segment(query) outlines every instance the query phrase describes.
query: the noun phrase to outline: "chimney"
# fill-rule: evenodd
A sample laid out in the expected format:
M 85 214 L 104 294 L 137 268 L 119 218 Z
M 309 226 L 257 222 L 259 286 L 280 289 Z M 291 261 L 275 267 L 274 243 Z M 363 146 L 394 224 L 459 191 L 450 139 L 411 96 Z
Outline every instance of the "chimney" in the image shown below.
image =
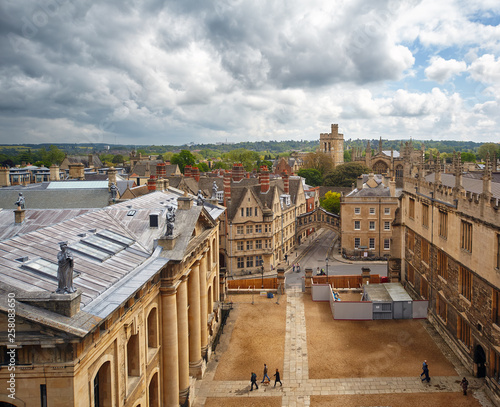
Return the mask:
M 117 171 L 114 167 L 110 167 L 108 170 L 108 186 L 111 186 L 112 183 L 117 184 Z
M 154 175 L 150 175 L 150 179 L 149 177 L 147 184 L 148 191 L 150 191 L 151 192 L 156 190 L 156 179 Z
M 10 186 L 11 185 L 10 180 L 10 169 L 5 167 L 0 167 L 0 187 Z
M 148 163 L 150 162 L 146 163 L 145 173 L 143 174 L 147 177 L 150 177 L 151 175 L 150 164 Z
M 261 189 L 261 193 L 266 193 L 269 191 L 270 187 L 269 172 L 267 166 L 261 166 L 260 169 L 261 169 L 260 182 Z
M 389 183 L 390 196 L 393 197 L 397 196 L 396 195 L 396 183 L 394 179 L 395 178 L 392 178 Z
M 191 177 L 191 173 L 192 167 L 191 165 L 186 165 L 184 168 L 184 176 L 187 177 Z
M 244 177 L 244 169 L 242 164 L 240 163 L 236 163 L 233 165 L 232 174 L 232 178 L 234 182 L 238 182 L 242 180 Z
M 157 178 L 166 178 L 166 167 L 165 163 L 158 163 L 156 167 L 156 174 Z
M 200 176 L 200 172 L 198 167 L 192 167 L 191 172 L 191 177 L 195 179 L 198 183 L 199 182 Z
M 191 209 L 193 205 L 193 201 L 190 197 L 184 196 L 177 198 L 178 206 L 178 210 L 189 210 Z
M 74 164 L 69 164 L 69 178 L 71 179 L 75 179 L 84 180 L 84 165 L 81 163 L 78 163 Z
M 88 154 L 88 168 L 94 168 L 93 160 L 93 156 L 92 154 Z
M 437 156 L 435 162 L 435 169 L 434 167 L 435 173 L 435 182 L 436 184 L 440 184 L 441 182 L 441 165 L 440 154 L 438 151 Z
M 286 170 L 285 170 L 282 176 L 284 184 L 284 193 L 288 195 L 289 193 L 289 177 Z
M 382 174 L 382 179 L 384 187 L 389 187 L 390 177 L 389 178 L 388 174 L 384 174 L 383 176 Z
M 246 178 L 249 179 L 250 178 L 250 174 L 248 171 L 246 174 Z
M 50 173 L 49 177 L 49 181 L 59 181 L 60 179 L 59 166 L 55 165 L 57 164 L 52 164 L 49 169 Z
M 229 172 L 225 172 L 223 178 L 224 198 L 224 204 L 226 207 L 229 203 L 231 199 L 231 173 Z
M 363 176 L 361 175 L 357 178 L 356 187 L 359 192 L 363 187 Z
M 15 216 L 15 223 L 17 224 L 21 224 L 24 222 L 25 218 L 25 209 L 20 209 L 20 207 L 17 208 L 19 209 L 14 210 Z
M 484 171 L 483 176 L 483 189 L 482 193 L 483 195 L 486 199 L 488 201 L 490 200 L 492 196 L 491 185 L 491 179 L 492 177 L 490 165 L 489 154 L 487 154 Z

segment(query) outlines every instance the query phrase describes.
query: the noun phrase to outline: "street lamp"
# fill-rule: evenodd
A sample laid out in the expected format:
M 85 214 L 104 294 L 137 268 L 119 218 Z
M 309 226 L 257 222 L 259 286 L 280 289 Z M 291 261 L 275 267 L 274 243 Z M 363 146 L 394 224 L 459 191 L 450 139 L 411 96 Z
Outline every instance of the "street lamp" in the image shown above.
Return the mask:
M 326 268 L 327 280 L 327 285 L 328 283 L 328 261 L 329 261 L 328 256 L 325 260 L 326 264 Z
M 263 281 L 264 271 L 263 260 L 260 260 L 261 268 L 262 279 L 261 286 L 262 290 L 264 287 Z

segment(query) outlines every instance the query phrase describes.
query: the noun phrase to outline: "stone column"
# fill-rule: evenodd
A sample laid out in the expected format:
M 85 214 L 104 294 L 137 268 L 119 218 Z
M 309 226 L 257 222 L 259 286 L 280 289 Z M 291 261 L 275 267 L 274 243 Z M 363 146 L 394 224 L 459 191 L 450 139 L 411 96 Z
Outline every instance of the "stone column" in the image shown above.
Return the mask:
M 179 377 L 178 354 L 177 308 L 176 301 L 176 287 L 163 287 L 160 289 L 161 297 L 161 304 L 162 310 L 161 314 L 162 340 L 161 346 L 162 352 L 162 378 L 161 382 L 162 392 L 162 406 L 174 406 L 178 407 L 179 403 Z
M 283 294 L 285 293 L 285 269 L 282 267 L 278 267 L 277 270 L 277 284 L 279 288 L 281 284 L 281 286 L 280 293 Z
M 188 306 L 187 275 L 183 275 L 177 290 L 177 318 L 178 340 L 178 352 L 179 374 L 179 392 L 180 404 L 184 403 L 189 391 L 189 335 L 188 312 Z
M 201 339 L 201 353 L 204 358 L 207 354 L 208 342 L 208 330 L 207 326 L 208 322 L 208 310 L 207 287 L 207 276 L 208 270 L 207 265 L 211 259 L 207 259 L 208 252 L 205 252 L 200 262 L 200 317 Z
M 190 375 L 200 379 L 202 375 L 201 337 L 200 329 L 201 325 L 200 318 L 200 278 L 199 273 L 200 269 L 199 262 L 196 262 L 193 266 L 190 273 L 188 281 L 188 292 L 189 308 L 188 312 L 189 330 L 189 363 Z
M 313 271 L 312 268 L 306 268 L 305 271 L 305 292 L 307 293 L 311 293 L 312 283 L 312 275 Z

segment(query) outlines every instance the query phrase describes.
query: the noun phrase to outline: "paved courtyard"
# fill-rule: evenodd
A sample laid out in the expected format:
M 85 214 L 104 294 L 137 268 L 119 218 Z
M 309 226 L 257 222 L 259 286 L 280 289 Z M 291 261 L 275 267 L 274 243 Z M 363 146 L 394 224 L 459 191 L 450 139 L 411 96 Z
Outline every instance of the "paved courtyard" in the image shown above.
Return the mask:
M 385 330 L 363 324 L 358 331 L 361 338 L 343 338 L 341 327 L 348 321 L 334 321 L 326 304 L 312 303 L 309 296 L 297 291 L 289 291 L 280 301 L 279 305 L 273 300 L 255 296 L 253 305 L 250 296 L 237 298 L 218 348 L 208 367 L 204 379 L 197 382 L 194 406 L 244 407 L 249 406 L 328 406 L 332 405 L 353 406 L 465 406 L 493 406 L 484 394 L 482 381 L 471 377 L 446 345 L 426 321 L 389 321 Z M 270 378 L 277 366 L 282 373 L 283 388 L 261 385 L 263 363 L 268 363 Z M 422 358 L 427 358 L 431 368 L 431 384 L 422 383 L 419 376 Z M 467 376 L 470 384 L 469 396 L 462 396 L 459 383 L 463 376 Z M 251 392 L 249 378 L 252 371 L 257 372 L 259 389 Z M 336 334 L 334 339 L 327 341 L 328 331 Z M 399 336 L 391 336 L 394 330 L 400 330 Z M 383 357 L 373 355 L 382 352 Z M 384 337 L 384 331 L 390 332 Z

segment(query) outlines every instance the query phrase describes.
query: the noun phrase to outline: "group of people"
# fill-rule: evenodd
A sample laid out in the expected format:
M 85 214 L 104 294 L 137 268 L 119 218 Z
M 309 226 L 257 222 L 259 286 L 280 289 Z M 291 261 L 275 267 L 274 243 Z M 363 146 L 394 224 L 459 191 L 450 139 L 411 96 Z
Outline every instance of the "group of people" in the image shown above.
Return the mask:
M 422 368 L 423 370 L 420 376 L 422 382 L 425 381 L 430 382 L 429 369 L 429 367 L 427 363 L 427 360 L 424 360 Z M 467 396 L 467 391 L 469 383 L 465 376 L 462 380 L 460 384 L 460 385 L 463 391 L 463 395 Z
M 293 272 L 297 271 L 295 272 L 300 273 L 300 266 L 297 262 L 297 264 L 293 263 L 295 264 L 292 264 L 292 270 Z
M 251 372 L 251 387 L 250 391 L 253 391 L 254 384 L 257 390 L 258 389 L 257 380 L 257 376 L 255 372 Z M 268 369 L 266 364 L 264 364 L 263 377 L 261 383 L 266 383 L 266 378 L 268 384 L 271 380 L 268 374 Z M 279 369 L 277 367 L 276 372 L 273 376 L 275 379 L 274 386 L 275 388 L 277 383 L 280 383 L 280 386 L 282 386 L 282 382 L 281 382 Z

